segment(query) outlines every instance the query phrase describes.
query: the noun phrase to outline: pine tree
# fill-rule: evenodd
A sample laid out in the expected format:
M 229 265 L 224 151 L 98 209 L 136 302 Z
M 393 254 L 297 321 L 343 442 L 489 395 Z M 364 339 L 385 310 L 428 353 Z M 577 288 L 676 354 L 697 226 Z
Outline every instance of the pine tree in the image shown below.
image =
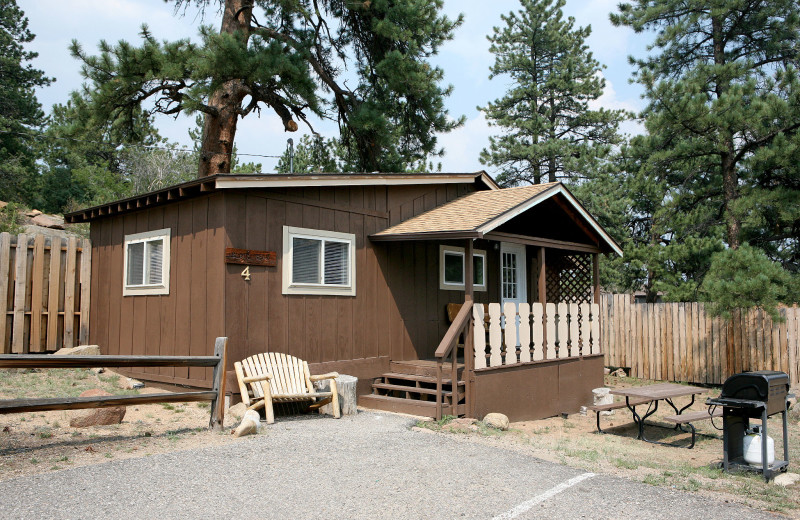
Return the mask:
M 800 204 L 800 132 L 800 82 L 797 69 L 800 52 L 800 5 L 794 0 L 758 0 L 746 2 L 719 0 L 641 0 L 619 5 L 619 13 L 611 15 L 613 24 L 630 26 L 636 31 L 657 31 L 650 56 L 631 60 L 637 68 L 635 79 L 644 86 L 649 104 L 644 113 L 651 138 L 650 169 L 661 171 L 669 186 L 672 211 L 686 221 L 675 226 L 678 237 L 716 235 L 718 226 L 723 226 L 723 241 L 734 250 L 746 241 L 756 245 L 794 272 L 800 271 Z
M 175 0 L 178 9 L 194 3 L 204 7 L 218 2 L 223 16 L 219 32 L 203 26 L 199 45 L 188 41 L 160 42 L 144 27 L 139 48 L 123 41 L 115 46 L 100 42 L 100 56 L 89 56 L 73 41 L 73 54 L 83 61 L 83 74 L 90 80 L 93 111 L 98 118 L 125 121 L 148 101 L 151 113 L 175 114 L 200 112 L 204 117 L 199 176 L 229 172 L 238 119 L 266 107 L 280 119 L 286 132 L 297 131 L 299 122 L 310 125 L 310 116 L 337 120 L 343 138 L 357 153 L 358 165 L 361 170 L 402 170 L 410 163 L 441 152 L 436 146 L 436 132 L 445 132 L 459 125 L 463 119 L 451 120 L 443 104 L 452 88 L 439 86 L 444 73 L 428 61 L 461 22 L 440 15 L 442 0 L 414 0 L 405 2 L 321 0 L 278 1 L 274 0 Z
M 480 162 L 500 168 L 499 181 L 507 185 L 547 182 L 565 179 L 578 180 L 606 158 L 613 146 L 621 142 L 617 126 L 627 115 L 621 110 L 591 110 L 588 105 L 602 95 L 605 84 L 601 74 L 602 67 L 593 57 L 585 42 L 592 28 L 575 27 L 573 18 L 563 18 L 564 0 L 521 0 L 521 10 L 502 16 L 504 27 L 495 27 L 492 35 L 488 36 L 495 59 L 489 79 L 501 76 L 510 78 L 511 86 L 506 95 L 482 108 L 490 124 L 503 130 L 502 136 L 490 138 L 490 147 L 481 151 Z
M 31 42 L 35 37 L 28 28 L 28 19 L 17 5 L 15 0 L 0 0 L 0 199 L 8 201 L 27 202 L 37 191 L 36 143 L 34 135 L 45 122 L 45 115 L 35 95 L 35 88 L 49 85 L 53 80 L 27 63 L 36 57 L 37 53 L 25 50 L 24 45 Z

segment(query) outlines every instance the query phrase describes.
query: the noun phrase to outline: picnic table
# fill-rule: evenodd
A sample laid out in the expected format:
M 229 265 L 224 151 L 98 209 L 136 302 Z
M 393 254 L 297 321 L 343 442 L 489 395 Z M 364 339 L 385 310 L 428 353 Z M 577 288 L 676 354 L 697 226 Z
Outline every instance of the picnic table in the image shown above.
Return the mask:
M 680 415 L 694 404 L 696 395 L 706 393 L 707 389 L 698 387 L 671 383 L 661 383 L 652 385 L 619 389 L 611 389 L 610 394 L 624 396 L 627 408 L 632 412 L 634 422 L 638 427 L 638 439 L 653 443 L 660 443 L 656 441 L 647 439 L 644 433 L 645 420 L 658 410 L 659 402 L 663 400 L 672 407 L 676 414 L 673 418 Z M 677 397 L 691 396 L 690 403 L 679 409 L 673 401 Z M 648 402 L 648 407 L 643 416 L 636 411 L 636 406 Z M 694 430 L 692 426 L 692 447 L 694 444 Z M 680 421 L 675 426 L 680 427 Z

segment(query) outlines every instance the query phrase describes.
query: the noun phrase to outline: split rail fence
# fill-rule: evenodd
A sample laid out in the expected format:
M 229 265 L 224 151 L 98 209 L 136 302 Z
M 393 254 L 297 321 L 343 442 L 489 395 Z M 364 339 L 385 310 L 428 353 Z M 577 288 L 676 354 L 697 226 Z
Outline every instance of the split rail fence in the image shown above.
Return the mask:
M 40 234 L 35 235 L 0 233 L 0 354 L 18 354 L 52 352 L 64 347 L 70 347 L 87 343 L 89 338 L 89 318 L 91 251 L 89 240 L 73 238 L 46 237 Z
M 732 374 L 753 370 L 775 370 L 787 373 L 792 383 L 797 383 L 800 372 L 800 307 L 783 308 L 778 311 L 785 320 L 776 322 L 765 312 L 759 309 L 735 311 L 730 321 L 711 317 L 702 303 L 666 303 L 648 304 L 630 302 L 630 295 L 618 294 L 605 294 L 600 301 L 601 334 L 606 366 L 630 368 L 630 376 L 649 379 L 712 384 L 720 384 Z

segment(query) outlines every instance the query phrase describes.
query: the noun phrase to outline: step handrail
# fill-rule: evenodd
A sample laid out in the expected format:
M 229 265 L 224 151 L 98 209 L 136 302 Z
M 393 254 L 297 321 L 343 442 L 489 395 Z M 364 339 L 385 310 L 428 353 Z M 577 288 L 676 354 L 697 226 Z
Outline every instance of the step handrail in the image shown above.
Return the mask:
M 437 365 L 436 374 L 436 420 L 442 420 L 442 406 L 443 364 L 449 355 L 451 363 L 451 386 L 452 390 L 450 415 L 458 416 L 458 381 L 457 350 L 456 346 L 459 338 L 463 332 L 465 339 L 464 343 L 465 347 L 464 360 L 465 364 L 464 377 L 464 391 L 467 414 L 470 414 L 470 382 L 472 341 L 471 340 L 473 312 L 472 308 L 473 302 L 466 298 L 464 303 L 451 324 L 435 352 Z
M 225 371 L 228 337 L 217 337 L 215 343 L 214 356 L 161 356 L 117 355 L 77 356 L 45 354 L 20 355 L 14 354 L 0 355 L 0 368 L 83 368 L 106 367 L 162 367 L 166 366 L 197 367 L 213 367 L 213 386 L 211 390 L 174 393 L 165 393 L 125 396 L 112 396 L 18 399 L 0 400 L 0 414 L 38 411 L 76 409 L 167 402 L 211 401 L 209 428 L 221 429 L 224 421 Z

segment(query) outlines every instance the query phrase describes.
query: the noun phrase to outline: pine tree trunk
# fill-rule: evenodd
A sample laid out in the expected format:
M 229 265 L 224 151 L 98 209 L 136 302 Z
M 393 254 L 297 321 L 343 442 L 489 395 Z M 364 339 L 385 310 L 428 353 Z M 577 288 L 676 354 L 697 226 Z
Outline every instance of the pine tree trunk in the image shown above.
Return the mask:
M 224 83 L 210 97 L 208 105 L 217 112 L 205 114 L 198 174 L 201 177 L 223 173 L 230 173 L 233 148 L 241 103 L 247 92 L 242 80 L 232 80 Z M 250 35 L 250 21 L 254 0 L 226 0 L 224 10 L 220 33 L 237 34 L 246 44 Z
M 738 177 L 734 160 L 735 151 L 732 134 L 724 129 L 721 136 L 725 150 L 720 154 L 721 164 L 721 172 L 723 180 L 723 192 L 728 243 L 732 249 L 738 249 L 740 242 L 741 223 L 734 211 L 732 206 L 738 195 Z M 714 45 L 714 63 L 720 68 L 726 64 L 725 53 L 725 43 L 723 37 L 723 21 L 716 15 L 712 20 L 712 34 Z M 717 77 L 716 92 L 718 101 L 726 93 L 730 86 L 729 80 L 724 77 Z

